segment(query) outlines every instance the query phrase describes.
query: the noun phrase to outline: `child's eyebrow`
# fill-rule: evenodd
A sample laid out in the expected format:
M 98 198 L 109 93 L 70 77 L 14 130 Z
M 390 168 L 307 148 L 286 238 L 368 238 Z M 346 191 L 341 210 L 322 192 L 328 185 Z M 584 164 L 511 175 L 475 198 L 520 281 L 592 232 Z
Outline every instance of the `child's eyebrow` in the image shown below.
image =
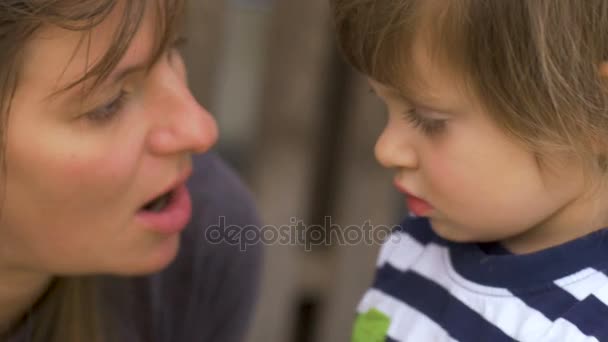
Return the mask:
M 459 107 L 458 103 L 453 103 L 451 96 L 446 97 L 441 91 L 435 90 L 432 87 L 417 83 L 415 84 L 407 84 L 399 88 L 391 88 L 394 96 L 404 101 L 425 107 L 432 108 L 442 111 L 446 111 L 446 112 L 454 110 L 453 106 Z
M 392 86 L 380 85 L 381 87 L 379 90 L 383 95 L 411 105 L 425 107 L 440 111 L 448 112 L 445 102 L 440 99 L 440 97 L 433 95 L 431 91 L 422 91 L 414 87 L 405 87 L 401 89 Z M 369 93 L 370 93 L 379 98 L 383 98 L 372 85 L 368 85 Z

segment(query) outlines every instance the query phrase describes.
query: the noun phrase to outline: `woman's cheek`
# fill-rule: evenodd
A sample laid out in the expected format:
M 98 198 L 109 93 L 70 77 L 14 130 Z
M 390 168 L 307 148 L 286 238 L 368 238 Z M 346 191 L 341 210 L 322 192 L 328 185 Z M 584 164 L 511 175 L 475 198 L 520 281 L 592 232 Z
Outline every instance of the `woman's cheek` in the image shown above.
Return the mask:
M 130 184 L 134 178 L 137 157 L 129 154 L 127 149 L 110 153 L 94 153 L 94 151 L 82 151 L 70 154 L 66 160 L 58 163 L 58 173 L 59 183 L 63 183 L 65 188 L 71 189 L 75 192 L 73 198 L 85 200 L 91 204 L 102 204 L 108 201 L 116 201 L 126 193 Z

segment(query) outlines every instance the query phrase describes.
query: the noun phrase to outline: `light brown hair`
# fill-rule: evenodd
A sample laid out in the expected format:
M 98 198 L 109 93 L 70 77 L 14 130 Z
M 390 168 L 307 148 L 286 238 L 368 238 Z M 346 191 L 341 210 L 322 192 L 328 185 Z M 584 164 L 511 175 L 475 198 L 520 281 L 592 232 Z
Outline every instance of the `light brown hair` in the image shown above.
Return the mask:
M 68 86 L 66 90 L 89 80 L 93 81 L 85 91 L 91 91 L 105 79 L 116 66 L 126 51 L 139 27 L 146 9 L 150 6 L 155 6 L 158 21 L 153 62 L 159 57 L 174 37 L 183 11 L 183 0 L 13 0 L 0 2 L 0 160 L 4 175 L 6 171 L 6 163 L 4 150 L 6 143 L 8 116 L 17 114 L 11 112 L 11 104 L 15 91 L 19 86 L 19 79 L 24 48 L 34 33 L 48 26 L 55 26 L 83 33 L 82 45 L 90 43 L 90 32 L 110 14 L 118 4 L 125 6 L 121 20 L 114 33 L 114 41 L 106 53 L 96 64 L 92 65 L 82 77 Z M 95 277 L 58 277 L 36 305 L 38 311 L 31 335 L 34 342 L 98 342 L 104 340 L 105 330 L 112 328 L 104 325 L 103 314 L 97 298 L 97 282 Z
M 412 61 L 412 47 L 415 39 L 422 37 L 434 63 L 454 71 L 463 82 L 463 87 L 476 96 L 492 118 L 502 129 L 541 157 L 556 151 L 567 152 L 583 161 L 586 171 L 606 172 L 606 138 L 608 134 L 608 101 L 605 79 L 599 72 L 600 65 L 608 60 L 608 2 L 603 0 L 370 0 L 330 0 L 339 44 L 349 62 L 361 72 L 379 81 L 407 93 L 412 83 L 403 75 L 416 76 L 415 65 Z

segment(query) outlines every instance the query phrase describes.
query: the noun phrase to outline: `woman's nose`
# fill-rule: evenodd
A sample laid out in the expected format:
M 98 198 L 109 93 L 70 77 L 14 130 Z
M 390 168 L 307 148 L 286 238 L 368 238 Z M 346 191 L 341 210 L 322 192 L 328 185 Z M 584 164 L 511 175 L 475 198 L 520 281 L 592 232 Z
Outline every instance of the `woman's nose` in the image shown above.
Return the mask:
M 201 153 L 207 151 L 215 144 L 218 138 L 218 128 L 215 120 L 209 112 L 198 103 L 191 93 L 187 85 L 184 81 L 175 80 L 163 88 L 165 94 L 162 97 L 162 101 L 158 101 L 159 105 L 154 111 L 159 111 L 155 117 L 160 117 L 159 122 L 150 134 L 150 144 L 154 152 L 160 154 L 174 154 L 183 152 L 194 153 Z

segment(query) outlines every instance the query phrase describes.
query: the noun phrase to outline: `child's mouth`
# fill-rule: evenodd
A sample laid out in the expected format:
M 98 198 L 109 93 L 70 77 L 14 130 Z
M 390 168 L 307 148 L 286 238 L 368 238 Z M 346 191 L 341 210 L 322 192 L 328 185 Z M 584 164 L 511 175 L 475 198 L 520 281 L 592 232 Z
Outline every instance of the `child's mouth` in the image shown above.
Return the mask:
M 417 216 L 424 216 L 428 214 L 433 208 L 429 203 L 417 197 L 407 194 L 406 197 L 406 203 L 408 208 L 411 212 Z
M 394 179 L 394 184 L 398 191 L 406 195 L 406 206 L 410 212 L 417 216 L 424 216 L 429 214 L 433 209 L 430 203 L 420 198 L 413 195 L 403 186 L 402 186 L 397 178 Z

